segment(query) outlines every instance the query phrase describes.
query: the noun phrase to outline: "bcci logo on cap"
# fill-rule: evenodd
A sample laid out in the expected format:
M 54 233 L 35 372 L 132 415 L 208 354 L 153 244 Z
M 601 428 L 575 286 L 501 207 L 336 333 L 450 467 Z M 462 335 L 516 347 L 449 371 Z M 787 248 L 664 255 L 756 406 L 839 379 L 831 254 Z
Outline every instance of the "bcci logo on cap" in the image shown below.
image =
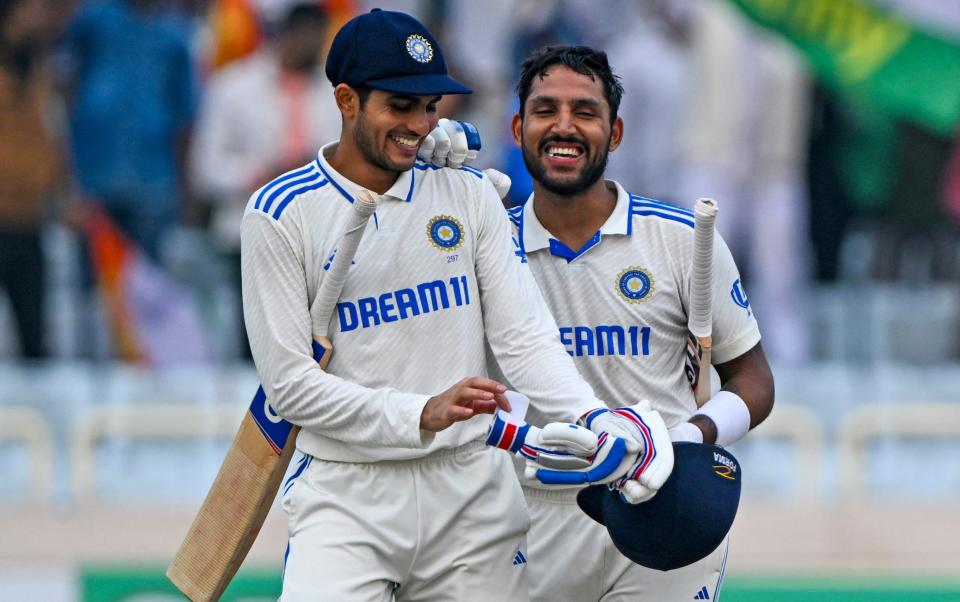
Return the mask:
M 616 285 L 618 294 L 625 300 L 630 303 L 643 303 L 650 295 L 654 289 L 654 280 L 650 273 L 641 267 L 636 266 L 632 266 L 625 269 L 618 275 Z
M 428 238 L 435 247 L 446 252 L 450 252 L 460 247 L 463 242 L 463 226 L 456 218 L 445 215 L 441 215 L 433 218 L 428 222 L 427 229 Z
M 431 61 L 433 57 L 433 50 L 431 45 L 425 37 L 417 34 L 412 34 L 407 37 L 405 45 L 408 52 L 411 57 L 418 62 L 426 64 Z

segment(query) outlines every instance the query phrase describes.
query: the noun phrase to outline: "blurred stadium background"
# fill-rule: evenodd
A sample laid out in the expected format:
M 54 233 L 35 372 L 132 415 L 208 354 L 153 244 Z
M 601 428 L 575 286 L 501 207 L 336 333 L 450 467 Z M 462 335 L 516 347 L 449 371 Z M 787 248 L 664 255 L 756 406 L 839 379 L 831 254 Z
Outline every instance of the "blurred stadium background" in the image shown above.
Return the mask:
M 606 49 L 625 86 L 626 142 L 611 160 L 610 173 L 634 192 L 688 206 L 699 196 L 713 196 L 722 203 L 720 230 L 734 251 L 775 372 L 778 396 L 773 416 L 735 449 L 745 469 L 744 498 L 732 538 L 725 601 L 862 600 L 960 601 L 960 82 L 960 0 L 383 0 L 329 0 L 292 14 L 289 0 L 1 0 L 0 10 L 0 484 L 0 600 L 156 602 L 178 598 L 162 575 L 213 478 L 257 383 L 241 324 L 237 259 L 238 213 L 250 192 L 336 135 L 339 125 L 322 72 L 322 39 L 352 15 L 376 5 L 414 13 L 438 33 L 456 75 L 477 91 L 472 97 L 444 99 L 442 113 L 478 123 L 485 140 L 480 167 L 498 167 L 515 180 L 509 203 L 523 202 L 531 187 L 508 131 L 519 59 L 544 42 L 583 43 Z M 284 514 L 275 508 L 228 600 L 275 599 L 285 541 Z

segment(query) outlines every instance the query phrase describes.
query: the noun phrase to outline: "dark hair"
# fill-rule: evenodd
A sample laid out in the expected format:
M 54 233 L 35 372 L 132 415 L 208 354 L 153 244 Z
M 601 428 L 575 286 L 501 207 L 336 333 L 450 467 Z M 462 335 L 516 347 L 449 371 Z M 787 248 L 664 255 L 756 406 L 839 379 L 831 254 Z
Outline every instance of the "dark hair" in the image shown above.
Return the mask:
M 364 108 L 367 101 L 373 90 L 370 86 L 361 84 L 356 86 L 351 86 L 357 94 L 359 99 L 359 106 L 361 110 Z
M 624 90 L 619 77 L 612 72 L 606 53 L 586 46 L 551 45 L 540 48 L 523 61 L 521 68 L 520 79 L 516 89 L 519 96 L 521 118 L 524 113 L 524 105 L 530 93 L 534 77 L 543 79 L 550 67 L 557 65 L 561 65 L 581 74 L 600 79 L 603 85 L 605 97 L 610 108 L 610 123 L 616 120 L 620 103 Z

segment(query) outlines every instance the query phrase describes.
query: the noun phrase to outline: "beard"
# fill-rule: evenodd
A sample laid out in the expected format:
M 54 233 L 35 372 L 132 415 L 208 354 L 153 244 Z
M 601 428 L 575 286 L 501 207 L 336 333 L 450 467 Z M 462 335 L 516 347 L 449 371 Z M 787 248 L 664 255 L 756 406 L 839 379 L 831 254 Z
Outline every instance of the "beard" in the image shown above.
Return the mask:
M 584 147 L 587 161 L 585 166 L 579 173 L 567 178 L 559 178 L 548 176 L 545 169 L 538 160 L 539 156 L 530 150 L 521 138 L 522 154 L 525 165 L 533 180 L 537 182 L 546 190 L 557 195 L 570 196 L 584 192 L 600 179 L 604 174 L 608 161 L 610 137 L 601 148 L 601 153 L 592 159 L 588 153 L 588 145 L 582 140 L 572 137 L 562 137 L 552 136 L 542 141 L 539 146 L 537 152 L 551 142 L 569 142 L 579 144 Z
M 353 136 L 354 142 L 366 161 L 378 168 L 386 171 L 399 173 L 410 169 L 413 165 L 399 165 L 392 161 L 388 155 L 384 150 L 378 148 L 375 137 L 369 130 L 366 118 L 364 116 L 363 111 L 360 111 L 353 132 Z

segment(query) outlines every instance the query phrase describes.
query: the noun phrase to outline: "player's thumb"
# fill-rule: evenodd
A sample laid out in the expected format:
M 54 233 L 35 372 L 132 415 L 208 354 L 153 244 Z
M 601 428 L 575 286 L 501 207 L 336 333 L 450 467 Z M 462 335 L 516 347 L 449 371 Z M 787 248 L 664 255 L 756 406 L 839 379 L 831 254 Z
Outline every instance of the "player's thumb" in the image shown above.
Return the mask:
M 510 189 L 512 182 L 511 178 L 504 173 L 492 168 L 484 169 L 484 173 L 494 186 L 501 200 L 506 197 Z

